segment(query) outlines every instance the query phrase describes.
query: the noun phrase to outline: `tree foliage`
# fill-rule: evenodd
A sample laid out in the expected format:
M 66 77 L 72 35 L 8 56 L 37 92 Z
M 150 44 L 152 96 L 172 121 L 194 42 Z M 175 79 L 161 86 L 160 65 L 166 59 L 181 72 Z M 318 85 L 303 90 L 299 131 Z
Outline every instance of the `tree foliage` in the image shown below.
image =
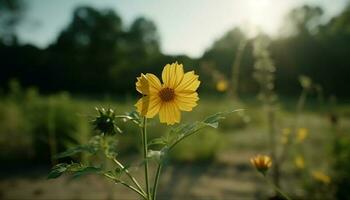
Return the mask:
M 252 77 L 254 61 L 252 53 L 252 40 L 248 39 L 244 32 L 237 28 L 232 29 L 216 41 L 205 52 L 201 58 L 193 59 L 184 55 L 176 56 L 163 55 L 160 49 L 160 37 L 155 24 L 150 20 L 143 17 L 137 18 L 129 27 L 125 26 L 120 16 L 111 9 L 100 10 L 86 6 L 76 8 L 69 24 L 63 29 L 54 42 L 45 49 L 40 49 L 31 45 L 10 45 L 0 42 L 1 63 L 0 86 L 4 87 L 10 79 L 16 78 L 25 86 L 35 85 L 45 92 L 53 92 L 63 90 L 78 93 L 92 94 L 97 93 L 101 94 L 112 93 L 125 94 L 133 92 L 135 77 L 142 72 L 152 71 L 159 74 L 163 65 L 176 60 L 183 63 L 190 68 L 197 68 L 202 78 L 208 80 L 201 85 L 202 91 L 209 91 L 214 89 L 213 74 L 219 74 L 226 79 L 230 79 L 232 75 L 232 67 L 241 41 L 247 41 L 240 66 L 240 75 L 239 93 L 248 94 L 257 93 L 258 87 Z M 345 87 L 349 84 L 346 77 L 350 72 L 348 54 L 350 46 L 350 7 L 346 7 L 343 12 L 326 23 L 320 24 L 323 12 L 319 7 L 303 6 L 292 10 L 286 19 L 285 24 L 286 30 L 290 30 L 290 34 L 277 38 L 271 38 L 270 52 L 277 68 L 276 75 L 276 86 L 277 92 L 286 95 L 293 95 L 298 93 L 300 89 L 297 79 L 300 74 L 305 74 L 323 86 L 326 94 L 334 94 L 340 96 L 349 96 Z

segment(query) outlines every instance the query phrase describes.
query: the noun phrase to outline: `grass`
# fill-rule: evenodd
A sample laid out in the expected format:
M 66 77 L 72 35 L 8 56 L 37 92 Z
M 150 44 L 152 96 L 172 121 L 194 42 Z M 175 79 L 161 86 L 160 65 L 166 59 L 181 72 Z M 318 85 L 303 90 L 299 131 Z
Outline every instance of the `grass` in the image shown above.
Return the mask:
M 27 149 L 34 149 L 41 148 L 34 145 L 40 145 L 45 146 L 45 139 L 47 139 L 49 130 L 48 123 L 53 123 L 55 127 L 53 131 L 56 135 L 61 150 L 76 143 L 86 142 L 89 137 L 94 133 L 91 129 L 89 122 L 96 115 L 94 107 L 110 107 L 115 109 L 118 113 L 123 113 L 134 109 L 133 105 L 136 99 L 130 98 L 122 101 L 100 100 L 77 98 L 72 98 L 65 94 L 60 94 L 48 97 L 41 96 L 27 92 L 23 95 L 25 100 L 6 98 L 0 102 L 0 110 L 2 111 L 0 115 L 0 142 L 2 147 L 6 150 L 5 154 L 12 158 L 11 153 L 19 152 L 23 152 Z M 262 150 L 265 148 L 266 140 L 266 131 L 264 113 L 256 101 L 251 101 L 247 104 L 239 102 L 234 102 L 224 99 L 206 98 L 208 99 L 201 99 L 198 106 L 191 112 L 182 114 L 182 121 L 189 123 L 196 120 L 200 120 L 211 114 L 221 111 L 243 108 L 246 111 L 233 114 L 221 123 L 218 130 L 206 130 L 197 136 L 195 136 L 179 146 L 176 150 L 175 160 L 191 161 L 214 158 L 217 150 L 233 147 Z M 138 140 L 136 139 L 139 133 L 138 126 L 120 124 L 124 133 L 119 136 L 121 150 L 126 153 L 131 151 L 138 151 L 137 146 Z M 327 131 L 323 129 L 318 126 L 323 124 L 321 116 L 317 116 L 314 112 L 307 112 L 303 117 L 309 119 L 300 126 L 323 132 Z M 292 125 L 293 121 L 293 112 L 284 110 L 282 106 L 278 113 L 278 130 Z M 150 132 L 151 138 L 166 133 L 168 127 L 159 123 L 157 117 L 150 121 Z M 231 136 L 238 132 L 244 132 L 241 138 L 233 140 Z M 54 115 L 52 118 L 53 122 L 48 122 L 47 117 L 53 109 Z M 14 136 L 17 138 L 10 143 L 6 142 Z M 343 111 L 344 116 L 347 117 L 347 112 Z M 29 157 L 38 155 L 25 155 Z M 215 102 L 220 101 L 220 104 Z M 3 159 L 5 155 L 1 157 Z
M 90 120 L 96 115 L 94 107 L 110 107 L 116 109 L 117 113 L 122 113 L 133 110 L 136 99 L 130 97 L 115 101 L 111 98 L 102 100 L 72 97 L 65 93 L 48 96 L 43 96 L 30 90 L 3 97 L 0 101 L 0 161 L 10 166 L 21 164 L 38 163 L 46 165 L 50 163 L 50 154 L 53 153 L 49 143 L 50 135 L 54 134 L 57 148 L 54 152 L 59 152 L 75 144 L 86 142 L 91 135 L 96 134 L 91 129 Z M 211 114 L 222 111 L 242 108 L 246 111 L 230 115 L 220 125 L 218 129 L 207 129 L 185 141 L 175 148 L 170 161 L 175 162 L 180 171 L 189 163 L 194 166 L 200 167 L 202 171 L 207 171 L 209 166 L 213 166 L 224 173 L 228 166 L 238 170 L 236 176 L 243 175 L 245 169 L 250 169 L 249 162 L 249 157 L 258 153 L 267 153 L 267 146 L 268 142 L 264 112 L 257 101 L 251 98 L 240 102 L 230 101 L 224 98 L 205 97 L 200 100 L 199 105 L 191 112 L 182 114 L 182 121 L 188 123 L 202 119 Z M 283 181 L 282 185 L 290 193 L 302 196 L 308 192 L 307 186 L 310 182 L 314 183 L 309 174 L 305 174 L 305 170 L 322 170 L 333 176 L 332 166 L 333 158 L 332 159 L 333 138 L 335 130 L 329 121 L 328 114 L 313 105 L 307 105 L 305 110 L 301 116 L 299 126 L 309 130 L 309 134 L 303 144 L 294 144 L 289 152 L 287 162 L 283 167 L 283 176 L 287 181 Z M 140 140 L 138 127 L 130 124 L 121 124 L 121 129 L 125 132 L 117 136 L 119 140 L 118 147 L 122 157 L 127 158 L 141 151 L 139 147 Z M 293 100 L 288 100 L 286 106 L 282 103 L 277 112 L 277 132 L 280 138 L 282 129 L 292 127 L 295 120 L 292 104 Z M 342 104 L 335 107 L 334 111 L 339 115 L 340 121 L 337 131 L 345 134 L 350 128 L 350 105 Z M 168 127 L 159 123 L 158 117 L 150 121 L 149 133 L 151 138 L 168 132 Z M 301 152 L 304 156 L 307 169 L 299 171 L 295 166 L 293 158 Z M 217 182 L 228 181 L 229 177 L 221 176 L 217 177 L 214 172 L 210 172 L 213 179 L 218 178 Z M 247 184 L 257 180 L 249 176 Z M 247 190 L 260 191 L 252 188 Z M 184 173 L 191 177 L 191 173 Z

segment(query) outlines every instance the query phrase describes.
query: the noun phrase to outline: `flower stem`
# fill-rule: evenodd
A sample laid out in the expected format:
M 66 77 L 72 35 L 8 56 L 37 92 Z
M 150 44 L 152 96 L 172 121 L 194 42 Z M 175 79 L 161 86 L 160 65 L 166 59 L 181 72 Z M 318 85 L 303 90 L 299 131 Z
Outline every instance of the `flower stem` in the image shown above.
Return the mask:
M 154 184 L 153 189 L 153 193 L 152 191 L 153 199 L 151 200 L 156 200 L 157 189 L 160 175 L 162 168 L 162 163 L 159 163 L 158 166 L 156 173 Z
M 145 195 L 145 194 L 140 191 L 136 188 L 130 185 L 123 181 L 119 180 L 114 177 L 111 176 L 107 174 L 104 174 L 105 177 L 106 175 L 106 177 L 111 179 L 115 181 L 115 183 L 119 184 L 117 183 L 119 183 L 130 189 L 140 195 L 143 199 L 148 200 L 148 199 Z
M 131 186 L 126 183 L 122 181 L 120 181 L 116 183 L 120 183 L 125 186 L 129 188 L 137 193 L 145 199 L 147 200 L 147 198 L 143 193 L 132 186 Z
M 146 191 L 147 195 L 147 199 L 149 199 L 150 200 L 151 198 L 149 183 L 149 175 L 148 170 L 149 172 L 148 164 L 148 160 L 147 156 L 148 152 L 147 133 L 147 118 L 145 117 L 143 117 L 142 135 L 143 139 L 143 154 L 145 165 L 144 164 L 145 173 Z
M 140 190 L 144 195 L 145 193 L 144 191 L 138 182 L 130 173 L 128 169 L 124 169 L 126 168 L 116 159 L 113 159 L 114 162 L 122 169 L 137 187 L 139 191 Z
M 284 198 L 287 200 L 291 200 L 291 198 L 278 187 L 273 183 L 264 175 L 263 176 L 264 178 L 269 185 L 272 186 L 274 190 L 278 193 Z

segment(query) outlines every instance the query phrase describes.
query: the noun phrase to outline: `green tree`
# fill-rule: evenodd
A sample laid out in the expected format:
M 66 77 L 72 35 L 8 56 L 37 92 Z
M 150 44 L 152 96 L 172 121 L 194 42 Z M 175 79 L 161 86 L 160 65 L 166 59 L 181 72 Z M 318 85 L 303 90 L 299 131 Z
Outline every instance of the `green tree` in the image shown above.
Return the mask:
M 206 51 L 200 60 L 202 64 L 210 67 L 216 70 L 230 80 L 233 78 L 232 66 L 234 65 L 235 59 L 239 59 L 237 55 L 241 48 L 243 42 L 244 45 L 244 52 L 242 55 L 239 68 L 240 68 L 240 83 L 238 91 L 252 91 L 252 88 L 258 88 L 250 76 L 253 70 L 252 48 L 252 44 L 248 40 L 243 32 L 238 28 L 234 28 L 226 33 L 223 37 L 214 42 L 211 48 Z M 205 88 L 210 88 L 213 84 L 208 82 L 207 83 L 203 83 Z M 209 71 L 211 73 L 207 73 L 205 78 L 210 80 L 213 73 Z
M 23 16 L 25 9 L 24 2 L 21 0 L 0 0 L 0 43 L 3 43 L 8 45 L 13 44 L 17 44 L 17 38 L 15 35 L 15 28 L 18 24 L 23 18 Z
M 105 92 L 109 89 L 108 84 L 110 84 L 109 73 L 110 68 L 116 64 L 120 58 L 121 50 L 120 46 L 122 35 L 123 35 L 121 18 L 111 10 L 102 10 L 100 11 L 90 7 L 79 7 L 74 11 L 73 18 L 71 22 L 66 29 L 62 31 L 57 40 L 49 49 L 57 66 L 51 70 L 58 72 L 60 76 L 57 84 L 64 84 L 65 88 L 83 92 Z
M 289 28 L 290 33 L 294 34 L 305 35 L 303 34 L 309 35 L 317 29 L 318 25 L 319 27 L 321 17 L 323 13 L 323 10 L 319 7 L 315 7 L 307 5 L 303 5 L 305 6 L 295 8 L 291 10 L 287 16 L 285 26 L 287 29 Z

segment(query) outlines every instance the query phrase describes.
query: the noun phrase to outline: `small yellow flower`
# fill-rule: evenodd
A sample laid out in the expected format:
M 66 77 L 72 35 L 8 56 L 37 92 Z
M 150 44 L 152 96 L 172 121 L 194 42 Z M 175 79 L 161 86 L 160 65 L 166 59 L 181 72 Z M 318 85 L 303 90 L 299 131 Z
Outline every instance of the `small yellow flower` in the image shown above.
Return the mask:
M 223 79 L 221 80 L 219 80 L 216 85 L 216 89 L 220 92 L 223 92 L 227 90 L 228 88 L 228 81 L 227 81 Z
M 297 134 L 297 141 L 299 142 L 303 142 L 307 136 L 308 134 L 308 129 L 304 128 L 299 128 Z
M 289 140 L 289 136 L 291 132 L 291 129 L 289 128 L 283 128 L 282 130 L 282 134 L 281 143 L 284 144 L 288 144 Z
M 163 83 L 153 74 L 150 73 L 144 74 L 137 78 L 136 87 L 137 91 L 144 95 L 135 105 L 140 114 L 148 118 L 152 118 L 159 113 L 160 122 L 170 125 L 180 122 L 181 116 L 180 111 L 191 111 L 196 106 L 199 99 L 198 95 L 196 91 L 200 85 L 199 76 L 192 71 L 185 73 L 184 74 L 183 65 L 176 62 L 171 64 L 167 64 L 162 71 L 162 79 Z
M 299 155 L 299 156 L 296 157 L 294 161 L 295 161 L 295 163 L 296 167 L 300 169 L 304 169 L 305 167 L 305 162 L 303 157 Z
M 321 171 L 312 171 L 312 174 L 311 174 L 314 179 L 325 184 L 329 184 L 331 182 L 331 178 L 327 175 Z
M 250 159 L 251 164 L 260 172 L 264 174 L 265 174 L 268 169 L 272 166 L 272 161 L 270 157 L 266 155 L 258 155 Z

